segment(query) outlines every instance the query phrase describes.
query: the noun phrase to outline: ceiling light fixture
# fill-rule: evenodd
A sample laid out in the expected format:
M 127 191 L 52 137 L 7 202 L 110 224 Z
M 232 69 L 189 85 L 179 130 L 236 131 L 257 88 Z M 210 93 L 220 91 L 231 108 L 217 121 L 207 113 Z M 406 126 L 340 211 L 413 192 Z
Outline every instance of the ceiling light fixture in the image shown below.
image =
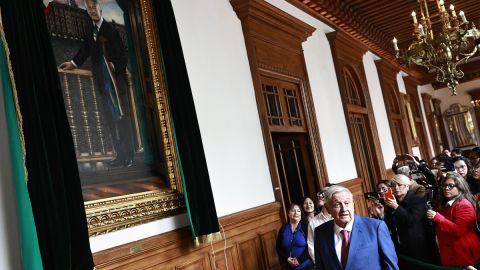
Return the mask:
M 446 11 L 445 5 L 443 0 L 436 0 L 441 26 L 441 31 L 434 34 L 432 26 L 432 18 L 437 18 L 434 16 L 430 17 L 427 0 L 418 0 L 420 8 L 421 17 L 418 21 L 415 11 L 411 13 L 413 21 L 414 30 L 413 34 L 416 38 L 406 50 L 400 50 L 398 46 L 396 38 L 392 39 L 397 58 L 409 64 L 413 63 L 420 66 L 426 67 L 428 71 L 435 70 L 437 74 L 436 80 L 447 85 L 453 95 L 456 95 L 456 89 L 460 79 L 464 76 L 464 72 L 459 69 L 458 65 L 467 62 L 469 58 L 476 54 L 480 47 L 480 31 L 476 29 L 474 23 L 468 21 L 463 11 L 460 11 L 457 16 L 453 5 L 449 5 L 450 13 Z

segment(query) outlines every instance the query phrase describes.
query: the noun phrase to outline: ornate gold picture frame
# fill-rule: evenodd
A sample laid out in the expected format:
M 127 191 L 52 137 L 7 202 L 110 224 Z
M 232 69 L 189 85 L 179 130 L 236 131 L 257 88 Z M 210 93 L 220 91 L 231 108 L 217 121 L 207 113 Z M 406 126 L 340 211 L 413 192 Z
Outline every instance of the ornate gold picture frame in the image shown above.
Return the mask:
M 64 3 L 50 2 L 46 13 L 46 17 L 64 95 L 65 105 L 76 152 L 90 236 L 102 234 L 174 215 L 185 211 L 181 175 L 176 152 L 159 43 L 156 31 L 156 24 L 151 0 L 119 1 L 109 0 L 87 1 L 69 0 Z M 128 64 L 123 75 L 119 70 L 118 54 L 122 54 Z M 97 63 L 94 50 L 101 50 L 101 64 Z M 132 152 L 125 151 L 125 141 L 132 144 Z M 121 38 L 120 42 L 113 43 L 117 36 Z M 64 62 L 74 62 L 73 66 Z M 98 73 L 103 68 L 106 72 Z M 124 75 L 125 84 L 121 83 Z
M 475 133 L 475 128 L 473 119 L 472 114 L 472 108 L 468 106 L 464 106 L 458 103 L 454 103 L 444 112 L 444 116 L 449 130 L 454 147 L 460 148 L 463 147 L 473 146 L 477 144 Z

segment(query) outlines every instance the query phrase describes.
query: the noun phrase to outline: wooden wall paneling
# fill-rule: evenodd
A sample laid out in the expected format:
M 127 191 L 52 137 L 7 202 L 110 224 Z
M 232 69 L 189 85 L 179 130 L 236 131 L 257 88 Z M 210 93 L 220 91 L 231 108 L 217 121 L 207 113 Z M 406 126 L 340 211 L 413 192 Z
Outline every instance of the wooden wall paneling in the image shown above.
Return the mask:
M 240 260 L 241 269 L 262 269 L 263 265 L 261 255 L 259 252 L 260 248 L 260 243 L 259 239 L 254 238 L 238 243 L 239 256 Z
M 260 237 L 262 248 L 262 256 L 266 259 L 264 260 L 265 264 L 265 269 L 277 269 L 279 264 L 278 257 L 276 251 L 276 244 L 277 232 L 276 230 L 272 230 L 260 235 Z
M 387 175 L 386 179 L 391 179 L 395 174 L 391 168 L 390 168 L 388 169 L 387 170 Z M 392 162 L 393 164 L 393 161 Z
M 409 76 L 403 77 L 405 84 L 407 95 L 411 105 L 413 114 L 414 114 L 414 118 L 417 129 L 418 136 L 420 141 L 420 150 L 422 155 L 422 159 L 429 160 L 432 158 L 430 143 L 428 139 L 427 132 L 427 128 L 426 124 L 423 119 L 423 112 L 421 109 L 419 97 L 417 87 L 419 84 L 419 82 L 413 78 Z
M 276 235 L 282 224 L 280 213 L 281 204 L 277 202 L 264 205 L 220 218 L 221 223 L 227 240 L 226 259 L 223 251 L 225 244 L 224 240 L 217 241 L 211 245 L 205 245 L 198 247 L 194 247 L 189 228 L 183 228 L 95 253 L 94 258 L 97 270 L 111 270 L 176 269 L 213 269 L 213 254 L 215 254 L 216 265 L 221 268 L 228 264 L 229 269 L 279 269 L 278 259 L 275 250 Z
M 175 267 L 175 270 L 203 270 L 210 269 L 206 260 L 204 256 L 193 261 L 190 261 L 184 262 L 178 266 Z M 156 269 L 161 269 L 159 268 L 155 267 L 150 269 Z
M 364 190 L 371 191 L 375 189 L 374 182 L 386 178 L 386 170 L 373 112 L 364 69 L 363 64 L 363 55 L 367 52 L 367 48 L 362 44 L 354 40 L 342 32 L 334 32 L 327 34 L 330 44 L 332 52 L 343 104 L 348 129 L 353 151 L 357 165 L 357 170 L 359 177 L 364 178 L 362 170 L 363 166 L 370 166 L 373 173 L 372 179 L 363 179 L 362 183 Z M 357 148 L 358 143 L 353 135 L 355 131 L 352 126 L 351 121 L 351 113 L 363 113 L 367 118 L 366 128 L 368 142 L 372 157 L 368 164 L 361 165 L 360 163 L 362 153 Z M 343 78 L 345 70 L 350 70 L 357 78 L 361 86 L 360 94 L 364 100 L 364 108 L 358 108 L 354 105 L 350 105 L 348 99 L 347 87 Z
M 399 70 L 387 61 L 383 59 L 375 61 L 377 69 L 388 118 L 396 155 L 405 154 L 413 154 L 409 143 L 409 134 L 406 133 L 408 124 L 404 109 L 403 99 L 400 98 L 396 76 Z
M 241 21 L 245 40 L 259 114 L 273 187 L 276 200 L 282 203 L 283 208 L 287 208 L 283 204 L 283 197 L 272 137 L 272 132 L 269 126 L 267 112 L 265 108 L 265 102 L 262 91 L 262 76 L 268 76 L 280 80 L 287 78 L 294 79 L 300 86 L 304 111 L 307 122 L 309 145 L 314 168 L 317 189 L 329 182 L 323 157 L 321 144 L 311 91 L 309 86 L 302 46 L 303 43 L 316 29 L 262 0 L 231 0 L 232 7 Z M 286 220 L 285 211 L 282 218 Z
M 222 247 L 221 248 L 214 251 L 214 252 L 210 254 L 210 259 L 213 269 L 241 269 L 240 267 L 239 258 L 236 246 L 231 246 L 226 248 Z
M 355 212 L 357 215 L 368 216 L 367 204 L 364 195 L 365 191 L 366 192 L 363 188 L 362 181 L 364 181 L 360 178 L 355 178 L 341 183 L 341 185 L 347 188 L 352 192 L 354 200 L 355 208 Z

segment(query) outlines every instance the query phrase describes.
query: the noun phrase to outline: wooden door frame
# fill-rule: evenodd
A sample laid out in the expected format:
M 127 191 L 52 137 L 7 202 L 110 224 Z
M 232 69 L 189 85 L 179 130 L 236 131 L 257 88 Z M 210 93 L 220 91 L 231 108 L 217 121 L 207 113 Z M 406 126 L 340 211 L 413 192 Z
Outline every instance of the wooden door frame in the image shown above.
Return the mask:
M 435 115 L 436 115 L 439 122 L 441 139 L 442 137 L 443 147 L 442 151 L 446 148 L 451 149 L 451 146 L 447 136 L 444 120 L 440 105 L 442 101 L 441 100 L 436 98 L 432 98 L 433 111 Z
M 366 110 L 366 114 L 368 117 L 368 128 L 372 138 L 368 138 L 370 143 L 373 157 L 372 164 L 374 177 L 373 181 L 387 178 L 387 174 L 384 161 L 374 116 L 363 63 L 363 56 L 368 50 L 365 45 L 353 39 L 343 32 L 332 32 L 327 35 L 332 52 L 339 87 L 346 120 L 353 154 L 355 161 L 361 160 L 353 144 L 354 140 L 352 126 L 349 120 L 349 116 L 350 112 L 355 112 L 355 106 L 349 105 L 348 103 L 346 90 L 342 76 L 344 68 L 349 67 L 355 72 L 360 84 L 362 88 L 360 92 L 364 95 Z M 366 183 L 364 178 L 362 184 L 365 192 L 375 190 L 370 182 Z M 357 163 L 356 165 L 357 173 L 359 178 L 363 176 Z
M 261 76 L 267 76 L 283 80 L 292 80 L 299 84 L 302 97 L 302 105 L 304 110 L 315 176 L 316 180 L 315 184 L 319 187 L 328 183 L 328 175 L 326 169 L 317 121 L 303 53 L 302 43 L 314 32 L 315 28 L 286 13 L 263 0 L 231 0 L 230 2 L 234 10 L 241 21 L 253 83 L 260 121 L 274 193 L 275 200 L 281 202 L 284 210 L 283 219 L 287 220 L 285 210 L 287 206 L 283 205 L 283 196 L 281 192 L 280 183 L 271 131 L 269 126 L 262 89 Z M 283 55 L 274 55 L 280 50 Z
M 422 156 L 422 159 L 427 160 L 431 160 L 433 156 L 431 152 L 430 140 L 428 140 L 427 130 L 427 126 L 424 120 L 424 112 L 421 107 L 420 102 L 419 93 L 417 88 L 420 83 L 415 79 L 410 76 L 407 76 L 403 78 L 405 84 L 406 92 L 412 105 L 415 106 L 419 114 L 420 115 L 414 117 L 415 122 L 421 126 L 421 130 L 417 131 L 419 136 L 420 142 L 420 146 L 421 152 L 424 152 L 425 156 Z
M 385 107 L 387 112 L 387 116 L 389 120 L 389 124 L 392 135 L 392 140 L 394 137 L 395 129 L 393 123 L 394 119 L 400 120 L 402 128 L 401 140 L 403 140 L 400 146 L 400 149 L 395 149 L 396 155 L 403 154 L 412 154 L 410 135 L 404 132 L 408 130 L 408 124 L 406 114 L 404 108 L 404 104 L 403 100 L 400 95 L 396 78 L 397 74 L 400 71 L 388 62 L 383 59 L 375 61 L 382 91 Z M 399 112 L 399 115 L 395 115 L 387 108 L 390 106 L 388 101 L 389 97 L 393 97 L 393 98 L 397 104 Z
M 430 132 L 431 140 L 434 150 L 434 155 L 438 154 L 438 153 L 442 152 L 445 144 L 441 141 L 438 140 L 438 137 L 442 138 L 441 134 L 437 134 L 437 131 L 433 122 L 431 118 L 436 117 L 436 116 L 433 109 L 432 108 L 433 104 L 432 103 L 432 96 L 427 93 L 423 93 L 421 94 L 423 106 Z M 440 131 L 440 123 L 438 123 L 439 125 L 439 129 L 438 131 Z M 442 121 L 444 120 L 442 119 L 438 119 Z M 441 144 L 443 147 L 440 147 Z

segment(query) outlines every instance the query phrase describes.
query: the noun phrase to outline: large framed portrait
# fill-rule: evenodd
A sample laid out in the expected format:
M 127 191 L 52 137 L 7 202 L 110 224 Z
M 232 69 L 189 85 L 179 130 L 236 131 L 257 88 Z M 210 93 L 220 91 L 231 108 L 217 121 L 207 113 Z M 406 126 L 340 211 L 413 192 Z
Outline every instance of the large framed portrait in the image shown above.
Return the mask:
M 160 51 L 151 0 L 56 0 L 48 3 L 45 14 L 63 93 L 66 113 L 69 121 L 80 176 L 89 232 L 92 236 L 132 226 L 179 213 L 185 210 L 182 192 L 182 182 L 178 163 Z

